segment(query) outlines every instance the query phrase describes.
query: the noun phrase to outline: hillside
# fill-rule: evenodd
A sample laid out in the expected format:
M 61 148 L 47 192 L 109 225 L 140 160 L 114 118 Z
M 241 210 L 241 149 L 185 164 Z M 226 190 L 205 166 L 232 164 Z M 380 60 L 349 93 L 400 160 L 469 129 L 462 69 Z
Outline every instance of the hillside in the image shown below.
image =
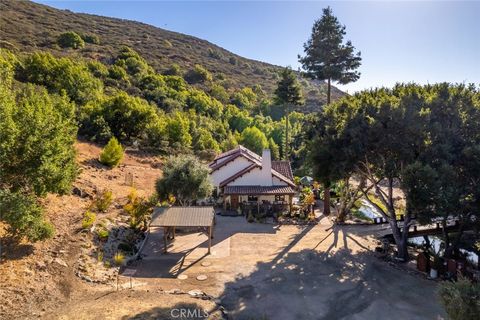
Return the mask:
M 99 290 L 110 289 L 113 281 L 108 281 L 108 285 L 98 283 L 94 286 L 91 280 L 86 282 L 77 277 L 81 268 L 78 261 L 90 259 L 91 266 L 95 265 L 95 259 L 90 258 L 90 248 L 94 248 L 92 233 L 82 232 L 82 216 L 92 203 L 92 199 L 98 192 L 108 188 L 113 194 L 113 203 L 108 211 L 97 215 L 98 221 L 113 221 L 121 225 L 126 218 L 121 209 L 127 201 L 127 196 L 131 191 L 131 187 L 125 184 L 125 176 L 133 173 L 133 182 L 139 195 L 147 197 L 153 193 L 155 180 L 163 174 L 159 167 L 160 159 L 135 150 L 128 150 L 122 163 L 119 167 L 112 169 L 102 166 L 97 160 L 102 149 L 94 144 L 78 141 L 75 146 L 77 153 L 77 162 L 82 172 L 74 183 L 74 193 L 62 196 L 51 194 L 41 201 L 45 206 L 48 218 L 55 227 L 55 237 L 46 241 L 32 244 L 25 242 L 12 249 L 5 243 L 0 265 L 0 281 L 2 285 L 0 292 L 0 319 L 29 319 L 36 318 L 51 310 L 57 308 L 68 300 L 77 297 L 87 297 Z M 0 221 L 0 239 L 4 240 L 5 225 Z
M 278 77 L 279 66 L 244 58 L 202 39 L 158 28 L 138 22 L 86 14 L 74 13 L 68 10 L 60 10 L 28 1 L 0 0 L 0 46 L 19 52 L 29 52 L 37 50 L 47 50 L 56 55 L 80 56 L 99 60 L 105 63 L 111 62 L 121 46 L 126 45 L 133 48 L 142 55 L 157 72 L 162 72 L 175 63 L 185 70 L 190 70 L 196 63 L 206 67 L 225 88 L 237 89 L 258 84 L 269 94 L 273 93 Z M 307 112 L 316 111 L 326 100 L 326 88 L 325 84 L 305 79 L 301 79 L 307 99 L 306 104 L 300 111 Z M 99 37 L 100 44 L 88 44 L 80 50 L 62 49 L 56 43 L 58 35 L 66 31 L 74 31 L 81 34 L 91 34 Z M 334 87 L 332 92 L 333 100 L 345 94 Z

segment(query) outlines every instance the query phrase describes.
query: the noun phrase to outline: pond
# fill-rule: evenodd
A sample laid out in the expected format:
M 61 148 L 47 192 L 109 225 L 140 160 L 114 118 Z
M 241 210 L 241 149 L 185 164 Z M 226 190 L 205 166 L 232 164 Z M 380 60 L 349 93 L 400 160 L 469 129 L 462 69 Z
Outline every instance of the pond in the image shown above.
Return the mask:
M 358 212 L 362 214 L 362 215 L 371 219 L 378 218 L 382 217 L 382 214 L 373 206 L 366 200 L 365 199 L 361 199 L 362 206 L 358 209 Z
M 428 236 L 428 238 L 435 252 L 438 252 L 444 249 L 442 247 L 443 241 L 440 237 L 434 236 Z M 461 252 L 466 255 L 466 259 L 470 262 L 475 265 L 478 265 L 479 257 L 477 254 L 472 251 L 467 250 L 462 248 L 459 248 Z M 413 237 L 408 239 L 409 244 L 415 245 L 418 246 L 423 245 L 425 244 L 425 240 L 423 236 L 419 237 Z

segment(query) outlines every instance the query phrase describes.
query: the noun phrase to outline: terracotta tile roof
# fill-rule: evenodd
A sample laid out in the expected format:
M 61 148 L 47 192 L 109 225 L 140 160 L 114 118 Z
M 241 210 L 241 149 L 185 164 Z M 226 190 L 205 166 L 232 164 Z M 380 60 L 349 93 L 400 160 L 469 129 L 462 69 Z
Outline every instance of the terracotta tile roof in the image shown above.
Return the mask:
M 293 176 L 290 163 L 291 162 L 287 161 L 281 160 L 283 161 L 272 161 L 272 169 L 283 175 L 285 177 L 293 181 Z
M 214 211 L 213 207 L 179 207 L 157 208 L 154 211 L 151 223 L 150 225 L 154 227 L 171 227 L 175 226 L 180 227 L 206 227 L 212 225 L 214 217 Z
M 274 195 L 281 194 L 279 195 L 288 194 L 293 194 L 296 192 L 289 186 L 226 186 L 223 193 L 226 195 L 238 194 L 239 195 Z

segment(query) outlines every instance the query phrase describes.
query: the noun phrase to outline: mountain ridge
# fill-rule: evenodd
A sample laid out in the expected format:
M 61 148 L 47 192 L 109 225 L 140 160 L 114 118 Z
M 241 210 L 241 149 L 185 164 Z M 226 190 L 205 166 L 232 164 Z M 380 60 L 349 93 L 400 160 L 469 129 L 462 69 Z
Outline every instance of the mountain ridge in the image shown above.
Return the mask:
M 106 63 L 110 63 L 122 46 L 128 46 L 139 52 L 156 71 L 161 72 L 176 64 L 186 71 L 198 64 L 202 65 L 213 74 L 214 79 L 230 90 L 238 89 L 259 84 L 267 94 L 272 95 L 276 86 L 279 70 L 283 67 L 256 60 L 242 57 L 206 40 L 189 35 L 157 27 L 143 22 L 84 13 L 76 13 L 69 10 L 63 10 L 28 1 L 0 0 L 0 46 L 22 52 L 30 52 L 38 50 L 46 50 L 58 56 L 76 56 L 99 60 Z M 318 111 L 326 101 L 326 83 L 300 78 L 306 97 L 306 104 L 298 110 L 306 113 Z M 100 44 L 87 44 L 83 49 L 74 50 L 61 48 L 55 43 L 58 35 L 66 31 L 97 35 L 100 39 Z M 336 99 L 346 94 L 332 86 L 332 100 Z

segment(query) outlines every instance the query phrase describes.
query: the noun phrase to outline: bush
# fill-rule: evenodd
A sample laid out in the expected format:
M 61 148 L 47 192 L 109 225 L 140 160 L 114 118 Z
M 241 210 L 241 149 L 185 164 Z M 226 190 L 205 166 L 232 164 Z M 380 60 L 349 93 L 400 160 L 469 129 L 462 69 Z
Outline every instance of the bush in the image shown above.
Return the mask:
M 109 235 L 109 231 L 104 227 L 99 227 L 96 232 L 98 237 L 102 240 L 106 240 L 107 239 Z
M 106 190 L 98 194 L 95 200 L 95 205 L 98 211 L 103 212 L 107 211 L 108 208 L 111 204 L 113 200 L 113 196 L 112 191 L 108 190 Z
M 57 42 L 61 47 L 65 48 L 69 48 L 78 49 L 84 47 L 85 43 L 81 36 L 73 31 L 63 33 L 58 37 Z
M 96 219 L 96 214 L 88 210 L 87 210 L 84 215 L 83 219 L 82 220 L 82 228 L 84 229 L 88 229 L 92 227 Z
M 449 318 L 453 320 L 471 320 L 478 319 L 478 315 L 480 314 L 480 284 L 471 282 L 467 279 L 462 278 L 455 282 L 444 282 L 440 285 L 439 296 Z
M 124 207 L 125 212 L 131 217 L 129 223 L 131 228 L 141 230 L 146 230 L 148 223 L 148 218 L 151 211 L 152 206 L 150 202 L 141 197 L 138 197 L 136 190 L 132 188 L 132 190 L 128 196 L 128 203 Z
M 118 252 L 114 255 L 113 260 L 114 264 L 118 266 L 120 266 L 124 265 L 125 261 L 125 256 L 122 252 Z
M 94 34 L 84 34 L 86 35 L 82 35 L 81 37 L 86 43 L 97 44 L 97 45 L 100 44 L 100 40 L 98 36 Z
M 115 137 L 112 137 L 109 141 L 108 143 L 103 150 L 101 154 L 99 159 L 101 163 L 111 167 L 114 167 L 118 165 L 123 158 L 124 151 L 121 145 Z
M 196 64 L 198 65 L 195 65 L 194 69 L 188 71 L 185 76 L 185 80 L 191 84 L 204 82 L 208 81 L 212 81 L 212 76 L 209 71 L 200 65 Z

